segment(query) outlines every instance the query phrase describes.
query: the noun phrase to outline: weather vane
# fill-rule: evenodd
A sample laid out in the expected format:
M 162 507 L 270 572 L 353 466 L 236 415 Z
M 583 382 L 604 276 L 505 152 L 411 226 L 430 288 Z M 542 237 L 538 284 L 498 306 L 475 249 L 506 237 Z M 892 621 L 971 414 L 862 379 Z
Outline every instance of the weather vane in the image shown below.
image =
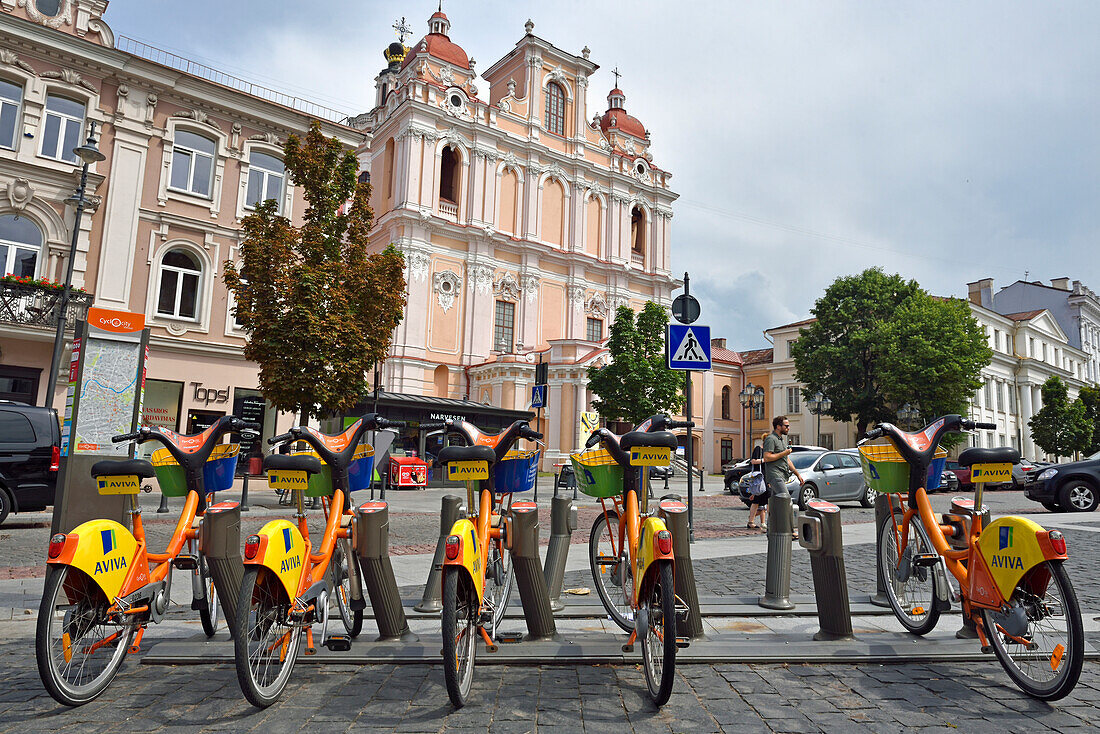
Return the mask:
M 393 27 L 398 37 L 399 42 L 403 44 L 406 37 L 412 34 L 412 30 L 408 25 L 405 17 L 403 16 L 400 20 L 395 22 L 392 27 Z
M 616 66 L 612 72 L 615 78 L 615 83 L 614 87 L 617 88 L 619 87 L 619 78 L 621 75 Z

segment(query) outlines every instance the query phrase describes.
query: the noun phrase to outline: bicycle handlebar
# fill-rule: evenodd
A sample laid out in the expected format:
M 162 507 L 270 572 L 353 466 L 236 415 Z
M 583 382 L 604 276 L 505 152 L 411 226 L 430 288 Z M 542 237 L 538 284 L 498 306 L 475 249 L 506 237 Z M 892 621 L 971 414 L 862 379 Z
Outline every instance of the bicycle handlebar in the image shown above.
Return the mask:
M 434 430 L 446 428 L 448 427 L 449 421 L 435 421 L 433 422 L 423 422 L 419 423 L 419 428 L 422 430 Z
M 273 445 L 285 442 L 290 440 L 294 438 L 294 434 L 290 432 L 271 437 L 267 441 L 269 445 Z
M 968 430 L 972 430 L 976 429 L 983 430 L 995 430 L 999 427 L 994 423 L 967 421 L 963 421 L 963 427 Z
M 114 443 L 118 443 L 136 440 L 144 435 L 140 428 L 139 431 L 131 433 L 114 436 L 110 439 Z
M 666 423 L 667 429 L 694 428 L 696 424 L 692 421 L 673 421 L 671 420 Z
M 523 438 L 530 440 L 541 440 L 543 437 L 543 433 L 533 430 L 528 427 L 521 430 L 520 435 Z

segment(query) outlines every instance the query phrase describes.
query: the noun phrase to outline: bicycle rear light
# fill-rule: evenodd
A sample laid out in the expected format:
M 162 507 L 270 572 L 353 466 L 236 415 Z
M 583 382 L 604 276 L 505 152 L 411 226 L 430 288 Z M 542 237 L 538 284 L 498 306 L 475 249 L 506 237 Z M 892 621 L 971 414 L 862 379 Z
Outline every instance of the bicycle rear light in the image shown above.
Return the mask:
M 1064 536 L 1060 531 L 1054 530 L 1047 533 L 1053 548 L 1058 554 L 1063 555 L 1067 554 L 1067 548 Z
M 257 535 L 251 535 L 245 540 L 244 553 L 245 558 L 251 560 L 255 558 L 258 553 L 260 544 L 260 537 Z
M 446 539 L 445 546 L 445 554 L 447 560 L 455 560 L 459 556 L 461 549 L 461 540 L 459 536 L 455 535 L 451 535 Z
M 671 533 L 667 530 L 663 530 L 658 532 L 656 537 L 659 550 L 663 554 L 668 554 L 672 552 L 672 538 Z
M 65 544 L 67 537 L 65 534 L 60 533 L 52 536 L 49 543 L 48 552 L 48 557 L 51 559 L 56 559 L 61 553 Z

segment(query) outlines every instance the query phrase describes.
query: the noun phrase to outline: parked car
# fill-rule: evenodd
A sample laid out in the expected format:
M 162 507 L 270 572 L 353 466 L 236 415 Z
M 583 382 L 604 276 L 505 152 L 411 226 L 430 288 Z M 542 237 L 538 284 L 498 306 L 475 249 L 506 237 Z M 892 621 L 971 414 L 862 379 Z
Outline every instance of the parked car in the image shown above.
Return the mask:
M 1034 481 L 1025 485 L 1025 496 L 1041 504 L 1050 511 L 1089 512 L 1095 510 L 1100 502 L 1100 452 L 1096 452 L 1082 461 L 1051 465 L 1039 471 Z
M 724 475 L 724 484 L 726 493 L 730 494 L 734 494 L 738 486 L 741 479 L 750 472 L 751 468 L 749 459 L 743 459 L 736 462 L 727 463 L 721 467 Z M 804 445 L 791 445 L 792 453 L 811 451 L 826 451 L 825 447 Z
M 873 507 L 877 493 L 865 484 L 858 457 L 850 451 L 830 451 L 812 450 L 792 454 L 791 461 L 803 477 L 804 482 L 800 487 L 797 477 L 793 477 L 787 486 L 793 500 L 800 509 L 805 509 L 806 503 L 817 497 L 832 502 L 858 501 L 865 507 Z M 747 483 L 742 479 L 739 493 L 743 502 L 749 504 L 751 497 L 747 492 Z
M 663 480 L 670 479 L 675 476 L 675 468 L 671 464 L 666 467 L 653 466 L 649 467 L 649 478 L 652 480 Z
M 941 477 L 941 484 L 938 491 L 947 492 L 956 492 L 959 488 L 959 481 L 955 473 L 950 470 L 943 470 Z
M 945 470 L 950 471 L 955 475 L 960 487 L 968 489 L 971 485 L 970 478 L 970 468 L 960 466 L 957 460 L 949 459 L 946 463 Z
M 12 512 L 40 511 L 53 504 L 60 459 L 60 426 L 56 409 L 28 405 L 5 400 L 0 402 L 0 523 Z

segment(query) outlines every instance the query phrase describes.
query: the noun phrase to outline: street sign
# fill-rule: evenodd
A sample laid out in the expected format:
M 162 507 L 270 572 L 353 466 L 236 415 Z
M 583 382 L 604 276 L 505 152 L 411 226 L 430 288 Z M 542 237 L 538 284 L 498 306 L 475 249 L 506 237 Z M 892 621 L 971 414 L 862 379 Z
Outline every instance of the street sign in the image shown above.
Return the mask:
M 546 385 L 535 385 L 532 387 L 531 408 L 543 408 L 546 404 Z
M 540 362 L 536 364 L 535 373 L 535 385 L 545 385 L 548 381 L 548 363 L 540 361 Z
M 690 324 L 694 322 L 698 319 L 701 312 L 700 304 L 696 298 L 688 294 L 681 294 L 675 298 L 672 304 L 672 313 L 675 319 L 683 324 Z
M 666 346 L 669 368 L 681 370 L 711 370 L 710 326 L 692 326 L 677 324 L 669 324 L 668 328 Z

